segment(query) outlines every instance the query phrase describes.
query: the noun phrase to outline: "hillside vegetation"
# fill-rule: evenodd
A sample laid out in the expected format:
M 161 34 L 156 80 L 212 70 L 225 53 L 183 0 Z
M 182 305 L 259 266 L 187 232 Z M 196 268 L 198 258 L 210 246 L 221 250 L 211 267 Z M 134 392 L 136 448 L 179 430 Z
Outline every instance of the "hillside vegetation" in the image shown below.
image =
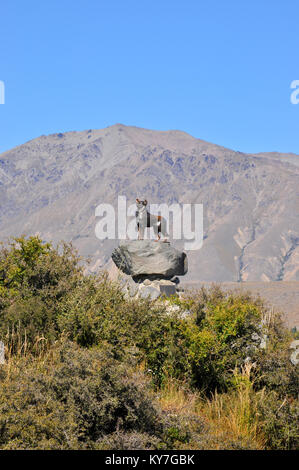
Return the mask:
M 291 364 L 289 347 L 292 337 L 278 316 L 268 312 L 260 298 L 223 291 L 218 286 L 187 293 L 182 297 L 155 301 L 127 299 L 118 284 L 111 282 L 106 274 L 85 275 L 80 258 L 71 245 L 63 243 L 55 248 L 36 237 L 13 239 L 0 249 L 0 338 L 5 344 L 6 363 L 0 366 L 0 449 L 298 449 L 298 367 Z

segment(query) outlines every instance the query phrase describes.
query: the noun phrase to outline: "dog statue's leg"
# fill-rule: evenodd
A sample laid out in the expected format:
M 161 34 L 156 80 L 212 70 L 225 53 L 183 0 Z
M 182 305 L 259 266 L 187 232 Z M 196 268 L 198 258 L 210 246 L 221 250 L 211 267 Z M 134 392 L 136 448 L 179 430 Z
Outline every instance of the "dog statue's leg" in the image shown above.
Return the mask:
M 144 226 L 143 228 L 140 224 L 139 226 L 138 237 L 139 240 L 143 240 L 144 238 Z
M 161 237 L 161 221 L 160 224 L 158 226 L 158 237 L 157 241 L 159 241 Z
M 157 237 L 158 238 L 154 241 L 158 242 L 160 239 L 160 224 L 154 223 L 153 226 L 154 232 Z
M 140 223 L 137 223 L 138 235 L 138 240 L 139 240 L 143 239 L 141 237 L 141 232 Z
M 160 223 L 160 231 L 163 236 L 164 237 L 163 242 L 168 242 L 167 238 L 165 237 L 168 237 L 167 228 L 166 220 L 162 217 Z

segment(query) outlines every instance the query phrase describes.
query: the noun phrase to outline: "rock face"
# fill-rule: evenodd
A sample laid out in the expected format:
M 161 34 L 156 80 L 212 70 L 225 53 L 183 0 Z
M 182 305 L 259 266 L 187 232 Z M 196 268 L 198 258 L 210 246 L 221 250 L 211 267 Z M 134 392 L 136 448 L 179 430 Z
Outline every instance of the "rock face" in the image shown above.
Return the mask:
M 132 276 L 134 280 L 151 279 L 170 279 L 176 276 L 181 276 L 187 274 L 188 268 L 187 255 L 183 252 L 179 251 L 173 247 L 167 242 L 157 242 L 150 240 L 134 240 L 122 242 L 119 247 L 114 250 L 111 257 L 114 262 L 119 269 L 126 274 Z
M 150 240 L 135 240 L 122 242 L 113 252 L 111 256 L 117 272 L 113 279 L 119 282 L 127 296 L 132 297 L 148 298 L 153 301 L 161 297 L 169 297 L 177 294 L 180 290 L 176 285 L 181 281 L 175 276 L 181 276 L 187 273 L 188 269 L 187 257 L 185 253 L 172 247 L 169 242 L 157 242 Z

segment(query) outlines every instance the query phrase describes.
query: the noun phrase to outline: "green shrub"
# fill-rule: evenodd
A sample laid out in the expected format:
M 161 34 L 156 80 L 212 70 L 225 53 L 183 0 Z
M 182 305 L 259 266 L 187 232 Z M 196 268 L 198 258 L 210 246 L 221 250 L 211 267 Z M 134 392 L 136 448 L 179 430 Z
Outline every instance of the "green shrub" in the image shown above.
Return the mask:
M 133 371 L 129 364 L 116 362 L 109 354 L 102 351 L 82 349 L 70 342 L 60 343 L 50 350 L 43 360 L 24 357 L 15 362 L 14 366 L 2 371 L 0 393 L 0 448 L 7 449 L 92 448 L 105 437 L 116 432 L 125 432 L 142 433 L 150 435 L 161 435 L 162 427 L 158 409 L 154 404 L 148 382 L 142 374 Z
M 114 319 L 118 318 L 122 308 L 126 305 L 123 294 L 118 286 L 110 282 L 105 274 L 101 274 L 97 277 L 87 276 L 81 279 L 74 291 L 72 291 L 62 299 L 59 306 L 57 319 L 60 331 L 65 331 L 69 333 L 70 338 L 76 341 L 83 346 L 91 346 L 97 344 L 101 341 L 106 340 L 118 347 L 122 342 L 123 338 L 121 325 L 119 320 L 116 325 Z
M 275 351 L 268 350 L 262 351 L 256 356 L 255 383 L 255 388 L 258 389 L 265 388 L 274 391 L 280 399 L 286 396 L 292 397 L 294 399 L 298 398 L 299 382 L 299 365 L 296 366 L 291 363 L 290 358 L 290 350 L 282 345 L 281 348 Z
M 266 445 L 268 449 L 277 450 L 297 450 L 299 446 L 298 419 L 299 419 L 299 406 L 298 401 L 285 396 L 282 400 L 276 392 L 270 391 L 265 396 L 264 401 L 260 404 L 259 408 L 261 427 L 263 432 L 266 437 Z
M 230 386 L 233 371 L 235 367 L 243 364 L 253 344 L 252 335 L 259 332 L 262 313 L 261 306 L 248 296 L 240 296 L 236 294 L 222 292 L 217 287 L 208 291 L 204 289 L 190 298 L 190 306 L 193 316 L 186 322 L 185 335 L 187 339 L 188 355 L 192 370 L 192 378 L 195 385 L 208 391 L 213 391 L 214 389 L 223 390 Z
M 44 243 L 37 237 L 21 237 L 11 240 L 8 246 L 2 246 L 0 253 L 0 337 L 14 349 L 16 345 L 26 342 L 27 348 L 31 348 L 39 337 L 52 341 L 58 337 L 57 318 L 59 304 L 65 295 L 70 293 L 77 288 L 78 284 L 83 277 L 83 271 L 79 264 L 80 260 L 72 246 L 63 243 L 55 249 L 48 243 Z
M 225 389 L 229 386 L 232 372 L 236 365 L 241 366 L 248 355 L 248 350 L 254 341 L 250 338 L 254 332 L 260 332 L 260 324 L 262 312 L 260 306 L 251 299 L 226 294 L 202 291 L 205 297 L 201 305 L 201 313 L 205 309 L 200 322 L 197 315 L 191 314 L 189 318 L 182 319 L 179 312 L 170 314 L 161 303 L 154 303 L 144 300 L 126 300 L 118 286 L 110 282 L 106 276 L 102 275 L 97 280 L 86 277 L 76 291 L 65 297 L 61 303 L 58 318 L 59 329 L 68 333 L 69 337 L 84 346 L 107 343 L 111 346 L 116 358 L 124 357 L 128 351 L 134 350 L 141 361 L 145 361 L 147 368 L 151 371 L 155 384 L 160 385 L 167 376 L 189 380 L 196 386 L 209 391 Z M 183 299 L 181 309 L 185 308 L 187 300 Z M 192 298 L 193 305 L 196 309 L 196 300 Z
M 184 335 L 182 328 L 182 321 L 175 315 L 169 316 L 163 305 L 154 304 L 146 300 L 126 300 L 119 287 L 109 281 L 106 275 L 102 273 L 97 280 L 90 278 L 85 278 L 78 290 L 67 297 L 61 304 L 61 312 L 58 317 L 59 329 L 67 333 L 71 339 L 76 341 L 83 346 L 89 346 L 99 344 L 109 344 L 116 358 L 124 357 L 129 352 L 135 351 L 141 361 L 146 361 L 147 366 L 151 371 L 157 384 L 162 382 L 165 373 L 177 376 L 181 376 L 187 373 L 188 366 Z

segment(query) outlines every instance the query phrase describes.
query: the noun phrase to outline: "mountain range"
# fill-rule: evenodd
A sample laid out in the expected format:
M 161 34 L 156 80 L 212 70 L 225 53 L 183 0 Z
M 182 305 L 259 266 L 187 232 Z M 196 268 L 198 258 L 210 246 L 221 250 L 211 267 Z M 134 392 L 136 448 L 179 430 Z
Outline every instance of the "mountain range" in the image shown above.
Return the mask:
M 82 256 L 90 258 L 89 270 L 94 271 L 109 266 L 111 253 L 119 240 L 99 240 L 94 233 L 96 224 L 95 209 L 100 203 L 108 203 L 116 207 L 118 195 L 126 196 L 129 204 L 133 204 L 136 197 L 144 197 L 151 203 L 203 203 L 204 242 L 200 250 L 188 252 L 189 266 L 186 280 L 217 281 L 289 281 L 299 280 L 299 155 L 276 152 L 249 154 L 231 150 L 193 137 L 182 131 L 156 131 L 117 124 L 104 129 L 62 133 L 39 137 L 0 155 L 0 238 L 3 242 L 8 236 L 39 234 L 45 240 L 60 241 L 72 241 Z M 182 241 L 173 241 L 178 248 L 182 247 Z

